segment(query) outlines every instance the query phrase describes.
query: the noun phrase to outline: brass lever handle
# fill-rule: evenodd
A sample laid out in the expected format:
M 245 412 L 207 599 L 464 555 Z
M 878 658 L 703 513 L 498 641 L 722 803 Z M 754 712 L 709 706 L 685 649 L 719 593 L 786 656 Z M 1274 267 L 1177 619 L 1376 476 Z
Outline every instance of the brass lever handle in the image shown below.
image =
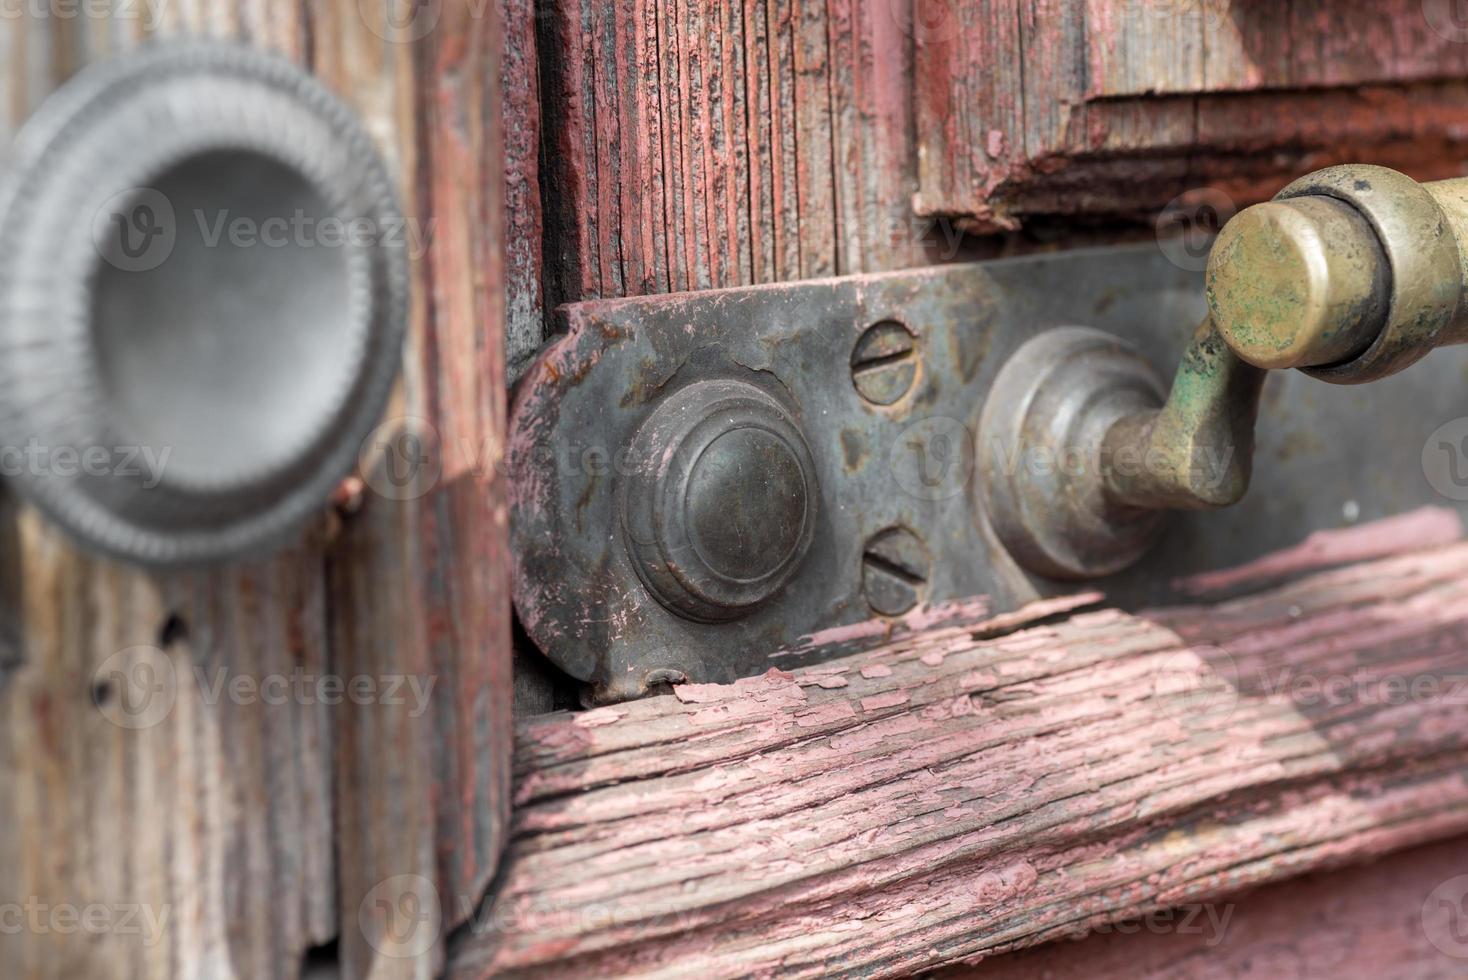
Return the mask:
M 1157 414 L 1123 419 L 1108 432 L 1102 451 L 1107 493 L 1118 502 L 1145 508 L 1202 509 L 1235 504 L 1247 490 L 1259 393 L 1265 369 L 1299 368 L 1318 379 L 1337 384 L 1361 384 L 1399 372 L 1436 347 L 1468 341 L 1468 322 L 1462 297 L 1468 278 L 1460 245 L 1468 228 L 1468 179 L 1422 184 L 1387 168 L 1354 164 L 1321 170 L 1288 186 L 1273 201 L 1246 209 L 1224 227 L 1210 254 L 1206 280 L 1209 315 L 1188 348 L 1165 406 Z M 1200 482 L 1196 451 L 1201 447 L 1230 456 L 1225 474 Z M 1107 465 L 1130 454 L 1145 454 L 1153 464 L 1139 468 Z
M 1069 474 L 1064 485 L 990 468 L 985 475 L 991 522 L 1012 553 L 1032 571 L 1055 578 L 1089 578 L 1118 570 L 1140 558 L 1157 527 L 1156 510 L 1224 508 L 1241 500 L 1249 485 L 1260 394 L 1266 370 L 1295 368 L 1331 384 L 1361 384 L 1400 372 L 1435 348 L 1468 341 L 1468 178 L 1423 184 L 1388 168 L 1352 164 L 1319 171 L 1287 186 L 1273 201 L 1248 208 L 1226 225 L 1210 252 L 1206 281 L 1209 314 L 1193 335 L 1162 407 L 1135 410 L 1109 421 L 1100 435 L 1077 421 L 1087 405 L 1101 403 L 1120 377 L 1114 368 L 1065 376 L 1063 397 L 1022 376 L 1037 350 L 1000 373 L 985 409 L 985 432 L 1003 451 L 1038 452 L 1056 435 L 1093 461 L 1081 474 Z M 1061 357 L 1099 342 L 1070 330 L 1036 340 Z M 1134 388 L 1144 380 L 1133 370 L 1126 381 Z
M 1099 469 L 1105 495 L 1117 504 L 1146 509 L 1200 510 L 1229 506 L 1243 498 L 1251 477 L 1255 422 L 1265 371 L 1242 360 L 1228 345 L 1210 315 L 1199 326 L 1182 359 L 1165 404 L 1160 410 L 1139 412 L 1122 418 L 1109 428 L 1102 443 Z

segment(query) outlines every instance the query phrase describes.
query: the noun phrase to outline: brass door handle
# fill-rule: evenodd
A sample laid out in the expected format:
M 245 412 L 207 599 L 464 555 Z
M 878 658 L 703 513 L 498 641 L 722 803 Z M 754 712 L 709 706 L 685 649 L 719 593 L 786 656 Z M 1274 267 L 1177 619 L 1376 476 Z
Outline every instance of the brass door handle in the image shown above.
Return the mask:
M 1361 384 L 1396 374 L 1437 347 L 1468 342 L 1468 178 L 1423 184 L 1382 166 L 1349 165 L 1319 171 L 1289 185 L 1273 201 L 1245 209 L 1224 227 L 1210 253 L 1206 284 L 1209 313 L 1191 338 L 1164 403 L 1110 419 L 1100 433 L 1078 421 L 1090 405 L 1101 401 L 1121 383 L 1136 389 L 1144 369 L 1123 377 L 1112 367 L 1083 374 L 1052 372 L 1043 380 L 1002 372 L 985 412 L 990 435 L 1006 447 L 1037 453 L 1061 436 L 1092 462 L 1059 486 L 1008 474 L 990 479 L 991 518 L 1000 537 L 1031 571 L 1057 578 L 1089 578 L 1113 572 L 1139 559 L 1157 532 L 1156 510 L 1221 508 L 1239 502 L 1249 485 L 1260 392 L 1267 369 L 1295 368 L 1331 384 Z M 1055 331 L 1055 339 L 1035 338 L 1052 356 L 1088 357 L 1075 331 Z M 1047 383 L 1065 390 L 1044 392 Z

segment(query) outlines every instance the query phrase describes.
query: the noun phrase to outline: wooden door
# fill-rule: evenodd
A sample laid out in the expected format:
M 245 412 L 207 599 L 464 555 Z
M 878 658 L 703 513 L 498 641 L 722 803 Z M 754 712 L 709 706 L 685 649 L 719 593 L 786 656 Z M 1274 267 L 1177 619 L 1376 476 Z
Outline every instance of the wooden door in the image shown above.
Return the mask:
M 1462 710 L 1437 701 L 1393 720 L 1372 708 L 1349 733 L 1309 711 L 1276 716 L 1293 735 L 1233 715 L 1217 730 L 1152 701 L 1171 663 L 1220 679 L 1197 644 L 1248 654 L 1247 671 L 1295 671 L 1326 647 L 1381 669 L 1424 642 L 1442 656 L 1433 669 L 1457 672 L 1466 651 L 1436 598 L 1407 599 L 1413 634 L 1367 636 L 1393 599 L 1381 583 L 1459 536 L 1459 521 L 1439 508 L 1324 536 L 1209 582 L 1255 591 L 1244 601 L 1204 588 L 1197 608 L 1143 619 L 1171 636 L 1139 661 L 1124 653 L 1139 622 L 1123 614 L 1044 608 L 911 636 L 880 629 L 868 652 L 835 647 L 830 665 L 621 705 L 519 721 L 517 819 L 499 889 L 451 951 L 452 974 L 901 975 L 967 960 L 955 975 L 1244 975 L 1260 968 L 1307 976 L 1451 976 L 1463 972 L 1447 906 L 1427 910 L 1464 869 Z M 561 303 L 868 272 L 1158 238 L 1193 220 L 1220 223 L 1310 170 L 1352 160 L 1397 167 L 1424 181 L 1463 173 L 1464 45 L 1446 4 L 1155 0 L 945 0 L 714 4 L 616 3 L 519 5 L 506 30 L 523 45 L 525 99 L 506 110 L 539 133 L 510 159 L 511 182 L 542 215 L 510 291 L 528 339 Z M 1024 676 L 1013 697 L 1077 712 L 1050 743 L 1025 722 L 1003 733 L 1004 700 L 974 693 L 993 669 Z M 1313 617 L 1350 595 L 1362 620 L 1342 633 Z M 1413 743 L 1434 718 L 1445 726 L 1430 747 Z M 1117 653 L 1083 656 L 1082 636 Z M 1272 884 L 1341 864 L 1335 875 Z M 1208 913 L 1234 924 L 1206 929 Z M 995 644 L 983 655 L 965 636 Z
M 744 0 L 413 0 L 110 3 L 80 15 L 52 0 L 0 18 L 0 140 L 72 73 L 151 34 L 228 36 L 283 53 L 321 78 L 362 116 L 394 170 L 406 211 L 433 231 L 413 267 L 414 300 L 402 379 L 384 423 L 429 440 L 442 474 L 425 496 L 393 501 L 352 480 L 299 541 L 268 561 L 163 577 L 89 557 L 28 509 L 5 497 L 0 628 L 0 972 L 24 976 L 908 975 L 945 966 L 959 975 L 1462 975 L 1460 875 L 1468 829 L 1468 719 L 1460 702 L 1299 707 L 1229 683 L 1216 649 L 1267 678 L 1322 662 L 1444 681 L 1468 672 L 1465 550 L 1454 515 L 1434 508 L 1325 536 L 1199 583 L 1196 604 L 1156 614 L 1112 609 L 1098 593 L 997 615 L 974 603 L 946 629 L 879 621 L 865 643 L 833 642 L 818 665 L 581 712 L 575 686 L 522 635 L 512 642 L 503 466 L 508 383 L 541 384 L 535 361 L 564 303 L 846 275 L 1156 238 L 1159 225 L 1233 213 L 1317 167 L 1350 160 L 1391 165 L 1421 179 L 1461 175 L 1468 160 L 1468 29 L 1436 0 Z M 207 704 L 191 677 L 231 675 L 410 676 L 435 682 L 425 712 L 402 705 Z M 184 681 L 158 723 L 134 730 L 108 720 L 108 658 L 140 646 L 156 649 Z M 53 910 L 96 906 L 138 929 L 66 927 Z
M 402 378 L 383 425 L 412 428 L 433 450 L 438 476 L 424 494 L 398 501 L 373 491 L 371 478 L 349 480 L 299 539 L 272 559 L 196 573 L 155 575 L 93 557 L 7 497 L 3 580 L 4 654 L 0 658 L 0 901 L 26 924 L 0 936 L 0 972 L 8 976 L 287 977 L 338 963 L 345 976 L 436 976 L 448 933 L 480 900 L 494 874 L 508 819 L 510 659 L 505 520 L 498 466 L 504 430 L 504 207 L 499 77 L 503 52 L 496 5 L 436 4 L 416 20 L 386 3 L 282 3 L 34 5 L 7 11 L 0 26 L 0 123 L 6 143 L 36 105 L 83 66 L 153 40 L 182 35 L 228 38 L 282 54 L 311 71 L 360 114 L 397 177 L 399 198 L 428 243 L 413 259 L 413 304 Z M 168 669 L 170 686 L 146 726 L 117 725 L 119 699 L 139 694 L 108 669 L 118 653 L 142 646 Z M 220 677 L 259 692 L 274 680 L 349 684 L 356 677 L 397 685 L 417 680 L 422 696 L 355 701 L 343 696 L 209 697 Z M 433 907 L 407 957 L 392 939 L 384 908 Z M 84 930 L 71 918 L 91 909 L 105 928 Z

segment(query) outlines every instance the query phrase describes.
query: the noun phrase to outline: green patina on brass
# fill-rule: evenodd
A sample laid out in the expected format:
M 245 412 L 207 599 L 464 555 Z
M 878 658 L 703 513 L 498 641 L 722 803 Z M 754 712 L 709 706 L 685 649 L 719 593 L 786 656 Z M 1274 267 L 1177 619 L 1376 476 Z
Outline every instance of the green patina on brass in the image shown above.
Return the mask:
M 1200 325 L 1183 357 L 1164 407 L 1120 419 L 1107 433 L 1102 445 L 1105 494 L 1116 503 L 1146 509 L 1204 509 L 1228 506 L 1242 499 L 1250 480 L 1256 418 L 1265 370 L 1296 367 L 1332 383 L 1359 384 L 1397 373 L 1437 346 L 1468 341 L 1462 298 L 1465 276 L 1459 233 L 1468 226 L 1468 185 L 1458 180 L 1425 186 L 1385 167 L 1347 166 L 1320 171 L 1292 184 L 1274 201 L 1244 210 L 1223 230 L 1210 256 L 1206 285 L 1210 316 Z
M 1250 480 L 1255 421 L 1265 372 L 1238 359 L 1210 320 L 1206 318 L 1195 333 L 1180 363 L 1166 404 L 1157 412 L 1121 420 L 1108 434 L 1103 447 L 1107 492 L 1119 502 L 1143 508 L 1202 509 L 1229 506 L 1243 497 Z

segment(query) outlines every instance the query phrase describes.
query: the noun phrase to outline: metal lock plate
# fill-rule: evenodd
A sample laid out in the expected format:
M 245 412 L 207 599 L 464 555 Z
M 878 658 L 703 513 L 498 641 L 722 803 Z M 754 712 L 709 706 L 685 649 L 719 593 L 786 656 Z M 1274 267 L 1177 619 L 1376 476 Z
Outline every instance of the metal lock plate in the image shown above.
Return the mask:
M 975 461 L 987 450 L 980 416 L 999 371 L 1025 342 L 1058 326 L 1090 326 L 1130 341 L 1164 380 L 1204 310 L 1202 274 L 1178 268 L 1152 244 L 782 285 L 577 304 L 563 309 L 566 333 L 542 353 L 516 391 L 509 450 L 516 607 L 531 638 L 565 671 L 594 685 L 597 700 L 624 700 L 668 681 L 727 681 L 800 661 L 769 656 L 819 631 L 972 596 L 986 596 L 995 612 L 1079 587 L 1026 573 L 992 529 Z M 1317 530 L 1445 501 L 1424 472 L 1423 448 L 1431 431 L 1457 414 L 1466 352 L 1450 349 L 1368 389 L 1326 386 L 1295 372 L 1271 372 L 1264 397 L 1253 488 L 1242 504 L 1223 512 L 1167 515 L 1162 540 L 1136 568 L 1086 585 L 1125 605 L 1167 601 L 1173 578 L 1247 560 Z M 1006 465 L 1066 467 L 1055 459 L 1010 459 Z

